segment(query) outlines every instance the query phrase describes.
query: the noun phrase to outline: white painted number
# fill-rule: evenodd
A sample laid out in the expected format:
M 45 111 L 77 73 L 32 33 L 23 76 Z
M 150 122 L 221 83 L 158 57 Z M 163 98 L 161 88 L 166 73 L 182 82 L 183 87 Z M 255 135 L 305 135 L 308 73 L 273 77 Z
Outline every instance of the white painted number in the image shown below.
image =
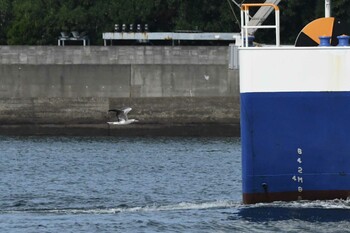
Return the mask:
M 298 173 L 301 174 L 303 173 L 303 171 L 302 167 L 298 167 Z
M 296 182 L 300 185 L 304 184 L 303 183 L 303 178 L 301 174 L 303 174 L 302 160 L 301 156 L 303 153 L 302 149 L 301 148 L 297 148 L 297 152 L 298 156 L 297 160 L 296 160 L 298 164 L 297 171 L 299 175 L 300 173 L 300 176 L 294 175 L 293 177 L 292 175 L 292 180 Z M 303 192 L 303 187 L 299 185 L 297 189 L 299 193 Z
M 303 149 L 299 148 L 298 147 L 297 152 L 300 156 L 302 154 L 302 150 Z
M 297 161 L 300 165 L 302 162 L 301 158 L 299 157 L 297 160 Z

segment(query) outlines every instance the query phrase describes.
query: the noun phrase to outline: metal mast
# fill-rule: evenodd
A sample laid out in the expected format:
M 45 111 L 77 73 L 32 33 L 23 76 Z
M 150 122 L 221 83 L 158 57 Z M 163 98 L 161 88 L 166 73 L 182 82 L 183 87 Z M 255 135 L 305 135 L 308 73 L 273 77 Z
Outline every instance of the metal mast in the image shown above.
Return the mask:
M 325 0 L 325 15 L 326 19 L 327 17 L 331 17 L 331 0 Z

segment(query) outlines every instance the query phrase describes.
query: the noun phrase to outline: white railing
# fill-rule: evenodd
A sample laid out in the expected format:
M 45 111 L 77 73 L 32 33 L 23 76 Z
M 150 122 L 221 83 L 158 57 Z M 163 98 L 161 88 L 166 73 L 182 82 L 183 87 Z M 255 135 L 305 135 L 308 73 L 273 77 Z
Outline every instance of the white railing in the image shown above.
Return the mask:
M 250 28 L 263 29 L 269 29 L 274 28 L 276 32 L 276 46 L 280 46 L 280 19 L 279 8 L 277 5 L 269 3 L 254 3 L 250 4 L 242 4 L 241 9 L 241 31 L 242 43 L 242 47 L 248 47 L 249 41 L 249 36 L 250 36 L 248 32 Z M 271 25 L 263 25 L 249 26 L 249 8 L 251 8 L 252 7 L 273 7 L 275 12 L 275 24 Z

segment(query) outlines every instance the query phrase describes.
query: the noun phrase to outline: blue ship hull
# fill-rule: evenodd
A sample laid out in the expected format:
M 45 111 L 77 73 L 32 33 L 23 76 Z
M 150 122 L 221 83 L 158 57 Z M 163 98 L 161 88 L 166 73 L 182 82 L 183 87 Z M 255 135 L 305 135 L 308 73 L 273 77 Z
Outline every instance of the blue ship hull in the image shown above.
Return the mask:
M 242 44 L 239 53 L 241 115 L 243 203 L 301 200 L 312 200 L 346 198 L 350 196 L 350 56 L 349 36 L 342 35 L 348 33 L 348 27 L 340 28 L 340 21 L 331 17 L 319 18 L 306 25 L 300 33 L 296 42 L 296 46 L 280 46 L 279 33 L 279 9 L 275 4 L 266 3 L 264 4 L 243 4 L 241 12 Z M 271 6 L 275 12 L 275 24 L 257 28 L 276 28 L 276 46 L 249 46 L 248 40 L 254 23 L 250 24 L 249 7 Z
M 329 92 L 255 92 L 241 93 L 241 115 L 243 182 L 243 203 L 269 202 L 279 200 L 284 201 L 306 199 L 310 200 L 319 199 L 347 198 L 350 194 L 350 92 L 346 91 Z

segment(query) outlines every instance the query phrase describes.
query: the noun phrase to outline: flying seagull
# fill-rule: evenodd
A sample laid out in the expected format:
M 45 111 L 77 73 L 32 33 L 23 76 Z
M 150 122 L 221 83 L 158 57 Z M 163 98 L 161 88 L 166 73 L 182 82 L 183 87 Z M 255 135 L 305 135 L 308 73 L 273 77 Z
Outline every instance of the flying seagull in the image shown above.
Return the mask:
M 123 125 L 130 124 L 134 122 L 138 122 L 138 120 L 132 119 L 128 119 L 127 114 L 133 109 L 129 107 L 124 107 L 126 108 L 118 109 L 111 109 L 107 111 L 110 112 L 115 112 L 116 114 L 117 121 L 109 122 L 107 122 L 107 124 L 112 125 Z

